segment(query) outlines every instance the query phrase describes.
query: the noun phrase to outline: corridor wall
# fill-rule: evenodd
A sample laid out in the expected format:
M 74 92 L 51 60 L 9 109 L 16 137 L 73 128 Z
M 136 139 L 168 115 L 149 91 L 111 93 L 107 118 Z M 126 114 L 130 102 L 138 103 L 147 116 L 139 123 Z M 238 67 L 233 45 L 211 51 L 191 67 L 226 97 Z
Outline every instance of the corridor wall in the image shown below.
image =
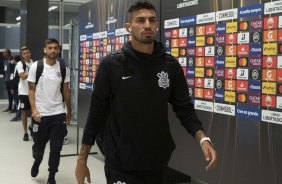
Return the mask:
M 248 183 L 282 183 L 282 160 L 280 156 L 282 152 L 281 134 L 282 112 L 282 86 L 281 54 L 282 24 L 282 1 L 274 1 L 245 0 L 239 1 L 211 0 L 207 1 L 203 0 L 177 0 L 175 1 L 162 1 L 162 16 L 164 20 L 161 35 L 169 53 L 175 56 L 181 64 L 186 75 L 189 88 L 190 95 L 194 102 L 198 114 L 204 125 L 206 132 L 213 140 L 218 156 L 218 166 L 215 170 L 207 172 L 203 170 L 206 163 L 199 147 L 182 128 L 169 106 L 171 127 L 177 148 L 172 157 L 170 167 L 192 176 L 208 183 L 218 184 L 235 183 L 239 184 Z

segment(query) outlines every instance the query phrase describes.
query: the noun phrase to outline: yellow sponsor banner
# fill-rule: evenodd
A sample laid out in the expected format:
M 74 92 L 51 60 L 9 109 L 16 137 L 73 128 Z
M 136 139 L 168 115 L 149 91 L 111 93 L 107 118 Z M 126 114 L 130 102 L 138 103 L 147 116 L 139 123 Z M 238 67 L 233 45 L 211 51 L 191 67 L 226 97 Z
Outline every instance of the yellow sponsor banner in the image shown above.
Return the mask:
M 270 82 L 262 82 L 262 93 L 265 94 L 269 94 L 276 95 L 276 83 Z
M 230 23 L 226 23 L 226 33 L 236 33 L 238 29 L 238 23 L 236 22 L 228 22 Z
M 277 43 L 266 43 L 264 44 L 263 45 L 263 55 L 277 55 Z
M 106 46 L 107 44 L 107 39 L 103 39 L 103 45 Z
M 232 102 L 235 103 L 236 101 L 236 93 L 234 92 L 225 91 L 224 97 L 224 101 L 228 102 Z
M 195 77 L 204 77 L 204 68 L 196 68 L 195 71 Z
M 171 55 L 175 57 L 179 57 L 179 48 L 172 48 L 171 51 Z
M 86 53 L 83 54 L 83 59 L 86 59 Z
M 86 77 L 86 71 L 83 71 L 83 77 Z
M 199 37 L 196 37 L 196 46 L 205 46 L 205 37 L 203 36 Z
M 95 72 L 96 72 L 97 66 L 96 65 L 92 65 L 92 71 Z
M 96 47 L 93 47 L 92 50 L 92 52 L 97 52 Z
M 236 68 L 237 60 L 237 58 L 235 57 L 226 57 L 225 60 L 225 67 L 234 68 L 232 67 Z

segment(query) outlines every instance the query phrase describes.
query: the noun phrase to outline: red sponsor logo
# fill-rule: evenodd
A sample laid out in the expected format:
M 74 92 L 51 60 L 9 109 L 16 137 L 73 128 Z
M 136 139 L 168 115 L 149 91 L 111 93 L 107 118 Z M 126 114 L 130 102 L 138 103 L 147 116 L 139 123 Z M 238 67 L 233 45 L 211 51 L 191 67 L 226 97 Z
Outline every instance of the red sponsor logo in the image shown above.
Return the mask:
M 211 25 L 207 25 L 206 28 L 206 35 L 211 35 L 215 34 L 215 25 L 213 24 Z
M 214 43 L 214 37 L 210 36 L 206 37 L 206 44 L 209 45 L 213 45 Z
M 225 90 L 230 90 L 235 91 L 236 85 L 236 81 L 234 80 L 225 80 Z
M 205 48 L 203 47 L 197 47 L 196 50 L 196 56 L 204 56 L 205 54 Z
M 267 107 L 275 108 L 276 106 L 276 101 L 275 96 L 267 95 L 262 95 L 262 106 Z
M 249 29 L 249 22 L 245 21 L 241 22 L 240 21 L 239 28 L 240 31 L 245 31 Z
M 237 90 L 239 92 L 248 92 L 248 81 L 237 81 L 236 91 Z
M 237 97 L 237 101 L 241 103 L 246 103 L 247 102 L 247 98 L 248 98 L 247 94 L 245 94 L 241 93 L 243 94 L 238 94 Z
M 236 51 L 237 48 L 236 45 L 228 45 L 230 46 L 226 46 L 226 56 L 235 56 L 236 54 L 237 49 Z
M 266 42 L 276 42 L 277 40 L 277 30 L 266 30 L 268 31 L 264 31 L 264 36 L 263 39 L 264 37 L 263 41 Z
M 173 30 L 172 31 L 172 38 L 178 38 L 179 34 L 179 30 L 177 29 Z
M 178 44 L 179 42 L 179 47 L 187 47 L 187 38 L 182 38 L 180 40 L 179 38 Z
M 203 88 L 204 86 L 204 78 L 195 78 L 195 87 Z
M 199 88 L 195 88 L 195 97 L 198 98 L 203 98 L 203 89 Z
M 236 44 L 237 42 L 237 34 L 226 34 L 226 44 Z
M 276 68 L 277 66 L 277 57 L 275 56 L 263 56 L 263 68 Z
M 178 39 L 172 39 L 171 42 L 171 47 L 178 47 Z
M 184 74 L 186 75 L 187 70 L 186 67 L 182 67 Z
M 279 43 L 280 42 L 282 41 L 282 29 L 279 29 L 278 32 L 278 39 L 277 37 Z
M 276 81 L 276 70 L 271 69 L 271 70 L 264 69 L 263 72 L 262 76 L 262 80 L 267 81 Z
M 213 100 L 214 94 L 214 90 L 210 89 L 204 89 L 204 98 L 206 99 Z
M 205 72 L 206 77 L 213 77 L 213 69 L 206 69 Z
M 249 45 L 238 45 L 237 53 L 238 55 L 247 56 L 249 55 Z
M 203 67 L 204 65 L 205 60 L 204 57 L 196 57 L 196 61 L 195 66 L 199 67 Z
M 278 69 L 277 72 L 277 80 L 278 82 L 282 82 L 282 70 L 280 69 Z
M 278 24 L 278 17 L 276 16 L 274 17 L 270 17 L 264 18 L 264 29 L 273 29 L 277 28 Z
M 205 67 L 214 67 L 214 57 L 205 57 Z
M 200 36 L 205 35 L 205 26 L 200 26 L 196 27 L 196 36 Z
M 236 79 L 236 74 L 237 70 L 236 69 L 226 68 L 225 71 L 225 78 L 230 79 Z
M 121 43 L 120 42 L 119 37 L 116 37 L 115 42 L 117 44 Z M 100 45 L 100 43 L 97 45 L 95 46 L 98 46 Z M 98 41 L 97 39 L 97 41 L 96 44 Z
M 186 54 L 186 50 L 184 49 L 180 49 L 179 52 L 180 57 L 181 56 L 185 56 Z
M 238 59 L 238 65 L 241 67 L 246 67 L 248 63 L 248 58 L 244 57 L 242 57 Z

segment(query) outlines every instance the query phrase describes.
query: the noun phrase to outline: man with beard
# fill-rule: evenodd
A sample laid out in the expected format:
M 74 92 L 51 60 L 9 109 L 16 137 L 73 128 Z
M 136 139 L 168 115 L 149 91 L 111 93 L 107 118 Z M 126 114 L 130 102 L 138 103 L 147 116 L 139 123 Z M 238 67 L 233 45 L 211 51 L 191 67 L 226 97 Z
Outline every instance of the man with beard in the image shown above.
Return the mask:
M 56 59 L 59 52 L 59 45 L 57 40 L 49 37 L 45 42 L 44 52 L 46 56 L 43 61 L 38 61 L 33 64 L 30 69 L 28 78 L 29 92 L 29 99 L 32 111 L 33 125 L 33 137 L 34 143 L 32 147 L 33 157 L 35 160 L 31 169 L 31 176 L 36 177 L 39 172 L 39 167 L 43 158 L 46 143 L 50 140 L 50 152 L 48 166 L 49 164 L 49 174 L 47 184 L 56 184 L 55 175 L 58 171 L 60 159 L 60 154 L 64 139 L 66 129 L 66 125 L 70 123 L 71 117 L 71 112 L 70 93 L 69 86 L 70 76 L 68 68 L 61 64 Z M 37 71 L 43 64 L 43 70 L 38 80 L 37 79 Z
M 102 123 L 107 119 L 107 125 L 105 131 L 104 145 L 105 159 L 105 173 L 108 184 L 118 183 L 135 184 L 166 184 L 166 170 L 171 154 L 175 148 L 175 144 L 172 138 L 168 121 L 168 103 L 172 105 L 173 109 L 183 125 L 187 130 L 200 144 L 206 159 L 209 163 L 205 170 L 213 169 L 216 165 L 216 153 L 212 146 L 210 139 L 205 135 L 202 125 L 197 116 L 190 98 L 186 80 L 182 68 L 178 62 L 173 57 L 174 72 L 169 73 L 170 72 L 166 64 L 167 60 L 165 50 L 162 45 L 155 40 L 159 25 L 157 21 L 155 8 L 149 1 L 137 1 L 129 7 L 128 12 L 129 23 L 125 24 L 127 31 L 131 33 L 132 38 L 131 42 L 127 42 L 122 48 L 125 59 L 123 74 L 118 86 L 117 90 L 112 93 L 111 78 L 111 54 L 102 59 L 97 71 L 93 91 L 91 97 L 90 108 L 84 131 L 80 153 L 77 160 L 76 175 L 78 184 L 83 184 L 85 179 L 90 183 L 90 174 L 87 165 L 87 160 L 91 147 L 94 143 Z M 174 73 L 174 77 L 168 75 Z

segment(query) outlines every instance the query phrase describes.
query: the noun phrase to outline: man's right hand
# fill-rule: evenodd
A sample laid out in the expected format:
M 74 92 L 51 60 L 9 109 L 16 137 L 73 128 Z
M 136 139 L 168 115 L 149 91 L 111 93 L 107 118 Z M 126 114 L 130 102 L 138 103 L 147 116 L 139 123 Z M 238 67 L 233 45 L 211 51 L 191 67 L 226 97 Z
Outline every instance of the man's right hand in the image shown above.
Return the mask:
M 40 122 L 41 122 L 41 116 L 37 109 L 33 109 L 35 110 L 32 110 L 32 118 L 35 120 L 33 121 Z
M 77 162 L 75 173 L 76 179 L 78 183 L 79 184 L 84 184 L 85 178 L 87 178 L 87 182 L 90 183 L 91 183 L 89 168 L 87 167 L 86 160 L 84 159 L 80 159 L 82 158 L 78 157 Z

